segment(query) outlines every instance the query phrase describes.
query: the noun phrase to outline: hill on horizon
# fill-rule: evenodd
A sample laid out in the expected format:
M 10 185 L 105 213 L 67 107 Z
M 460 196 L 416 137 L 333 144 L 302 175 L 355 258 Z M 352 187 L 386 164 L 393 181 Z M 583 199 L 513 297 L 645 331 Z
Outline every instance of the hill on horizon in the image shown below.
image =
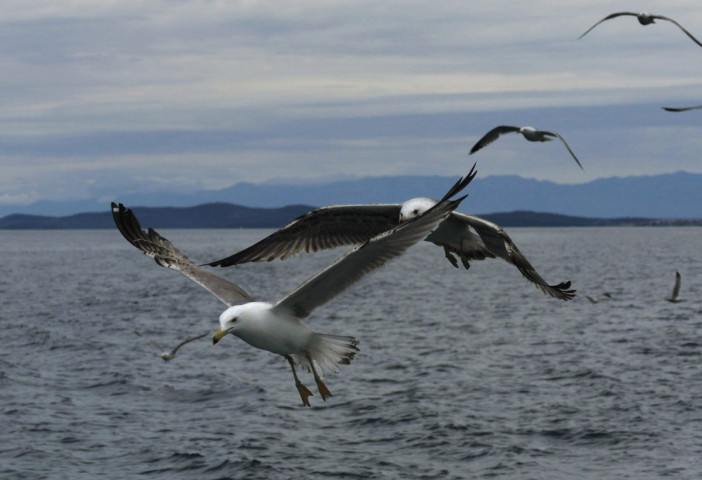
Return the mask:
M 132 207 L 145 228 L 279 228 L 316 207 L 303 205 L 295 205 L 272 209 L 252 208 L 226 203 L 211 203 L 190 207 Z M 576 227 L 599 226 L 684 226 L 691 225 L 702 226 L 702 220 L 668 220 L 637 218 L 625 218 L 607 219 L 579 217 L 548 213 L 525 211 L 516 211 L 482 215 L 482 217 L 504 227 Z M 0 230 L 19 230 L 24 229 L 47 230 L 72 229 L 114 229 L 115 225 L 110 211 L 100 211 L 57 217 L 20 214 L 13 214 L 0 218 Z
M 469 196 L 463 204 L 463 210 L 479 215 L 496 212 L 530 211 L 591 218 L 616 218 L 629 217 L 671 219 L 702 219 L 702 175 L 682 171 L 663 175 L 604 178 L 581 184 L 562 184 L 514 176 L 492 176 L 475 179 L 468 188 Z M 400 203 L 418 196 L 440 197 L 456 181 L 457 177 L 426 176 L 384 176 L 337 181 L 316 185 L 239 183 L 220 190 L 203 190 L 191 193 L 154 192 L 125 194 L 115 198 L 60 202 L 41 201 L 27 206 L 0 206 L 0 217 L 15 214 L 63 216 L 109 209 L 109 201 L 118 201 L 130 206 L 169 207 L 189 207 L 210 203 L 229 203 L 254 208 L 277 208 L 293 205 L 323 205 L 365 203 Z

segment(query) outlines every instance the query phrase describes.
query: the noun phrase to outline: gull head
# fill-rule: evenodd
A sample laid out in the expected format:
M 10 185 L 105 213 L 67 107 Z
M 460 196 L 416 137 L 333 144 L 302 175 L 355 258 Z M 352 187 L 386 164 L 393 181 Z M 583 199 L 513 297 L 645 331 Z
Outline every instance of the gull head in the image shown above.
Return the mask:
M 437 201 L 429 198 L 421 197 L 419 198 L 415 198 L 407 201 L 402 204 L 400 212 L 400 223 L 404 222 L 421 215 L 435 205 Z
M 244 310 L 244 305 L 235 305 L 225 310 L 219 317 L 220 327 L 213 336 L 212 342 L 214 346 L 226 335 L 235 331 L 240 327 L 241 323 L 239 320 L 240 315 Z

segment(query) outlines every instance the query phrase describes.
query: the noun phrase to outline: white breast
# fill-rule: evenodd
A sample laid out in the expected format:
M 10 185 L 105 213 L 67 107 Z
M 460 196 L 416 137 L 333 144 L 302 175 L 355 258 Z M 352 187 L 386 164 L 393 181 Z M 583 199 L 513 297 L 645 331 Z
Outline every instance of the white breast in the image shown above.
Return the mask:
M 282 314 L 273 314 L 271 304 L 255 302 L 239 314 L 237 321 L 238 325 L 233 334 L 254 347 L 282 355 L 299 353 L 308 346 L 313 334 L 311 330 L 294 317 Z

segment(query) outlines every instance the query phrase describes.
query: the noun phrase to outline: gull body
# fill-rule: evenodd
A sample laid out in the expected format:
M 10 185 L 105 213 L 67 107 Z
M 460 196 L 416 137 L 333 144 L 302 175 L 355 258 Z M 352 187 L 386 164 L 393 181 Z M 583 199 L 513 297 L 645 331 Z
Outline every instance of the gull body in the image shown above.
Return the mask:
M 314 332 L 292 315 L 285 312 L 278 314 L 273 313 L 273 304 L 266 302 L 251 302 L 230 307 L 221 314 L 219 319 L 221 331 L 227 331 L 254 347 L 281 355 L 287 355 L 298 354 L 303 351 L 309 349 L 314 340 Z
M 684 32 L 693 42 L 702 47 L 702 44 L 689 32 L 677 22 L 671 18 L 660 15 L 656 15 L 643 12 L 616 12 L 605 17 L 593 25 L 579 37 L 579 39 L 583 37 L 601 23 L 608 20 L 621 16 L 633 16 L 637 18 L 638 22 L 642 25 L 647 25 L 654 24 L 656 20 L 662 20 L 670 22 L 674 24 Z
M 514 126 L 502 125 L 494 128 L 486 133 L 470 150 L 469 155 L 471 155 L 498 139 L 502 135 L 508 133 L 520 133 L 526 140 L 534 142 L 543 142 L 552 141 L 555 137 L 561 141 L 580 168 L 583 169 L 582 165 L 568 144 L 562 136 L 557 133 L 544 130 L 539 130 L 529 126 L 522 127 Z
M 562 300 L 571 300 L 575 294 L 575 290 L 570 289 L 571 282 L 563 282 L 559 284 L 549 285 L 538 273 L 520 251 L 506 232 L 499 226 L 482 218 L 457 212 L 453 212 L 450 216 L 439 225 L 432 233 L 427 236 L 426 240 L 444 248 L 445 257 L 452 263 L 454 267 L 458 267 L 456 257 L 460 260 L 464 268 L 468 269 L 470 260 L 476 259 L 480 260 L 499 257 L 515 266 L 523 276 L 546 294 Z M 428 198 L 417 198 L 404 203 L 400 211 L 400 221 L 407 221 L 422 215 L 436 204 L 436 200 Z M 477 236 L 471 232 L 471 228 L 478 232 Z
M 450 200 L 469 184 L 476 174 L 473 169 L 468 175 L 460 179 L 435 206 L 423 215 L 374 236 L 341 257 L 324 270 L 307 280 L 275 303 L 257 301 L 236 284 L 195 264 L 169 241 L 152 229 L 144 231 L 132 211 L 119 204 L 112 204 L 113 217 L 119 230 L 128 242 L 156 261 L 158 265 L 177 271 L 207 290 L 229 307 L 219 317 L 220 328 L 213 335 L 213 345 L 230 333 L 254 347 L 283 356 L 289 363 L 303 405 L 310 406 L 308 398 L 313 394 L 297 377 L 296 365 L 312 373 L 321 397 L 325 400 L 332 395 L 318 374 L 337 370 L 337 365 L 350 364 L 358 351 L 358 341 L 353 337 L 322 334 L 313 331 L 302 322 L 318 307 L 325 304 L 357 282 L 367 274 L 381 267 L 388 261 L 401 255 L 411 246 L 424 238 L 454 210 L 465 197 Z

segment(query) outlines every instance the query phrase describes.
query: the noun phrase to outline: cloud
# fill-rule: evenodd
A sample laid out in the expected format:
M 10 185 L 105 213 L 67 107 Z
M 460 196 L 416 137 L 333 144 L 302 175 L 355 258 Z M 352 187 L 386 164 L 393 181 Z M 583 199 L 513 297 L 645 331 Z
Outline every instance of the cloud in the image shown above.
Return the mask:
M 219 186 L 226 182 L 292 177 L 302 180 L 333 176 L 417 173 L 460 174 L 470 142 L 496 123 L 525 124 L 560 131 L 582 157 L 587 173 L 564 170 L 558 149 L 508 141 L 483 152 L 484 169 L 495 174 L 513 173 L 559 181 L 587 181 L 598 175 L 666 172 L 674 164 L 696 171 L 700 115 L 663 113 L 658 106 L 701 103 L 700 49 L 671 24 L 642 27 L 633 19 L 614 19 L 579 41 L 577 36 L 612 9 L 610 2 L 499 1 L 466 5 L 459 2 L 279 1 L 201 1 L 105 2 L 3 2 L 0 6 L 0 69 L 4 85 L 0 93 L 0 201 L 92 195 L 98 192 L 156 185 L 177 190 Z M 667 2 L 663 13 L 677 19 L 694 34 L 702 35 L 702 13 L 693 1 Z M 660 4 L 643 0 L 641 7 L 657 12 Z M 671 156 L 665 163 L 653 153 Z M 531 157 L 527 171 L 521 156 Z

